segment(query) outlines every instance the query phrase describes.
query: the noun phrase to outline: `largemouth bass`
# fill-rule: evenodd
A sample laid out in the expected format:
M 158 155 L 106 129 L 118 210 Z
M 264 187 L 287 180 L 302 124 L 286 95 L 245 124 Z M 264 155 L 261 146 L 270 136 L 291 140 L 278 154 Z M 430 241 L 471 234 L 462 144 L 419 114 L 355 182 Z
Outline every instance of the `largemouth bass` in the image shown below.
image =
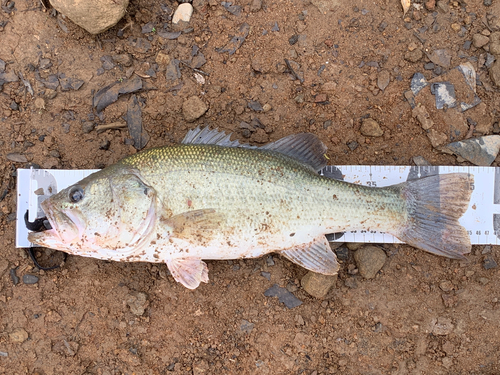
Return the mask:
M 41 205 L 53 229 L 29 234 L 29 242 L 72 254 L 116 261 L 165 262 L 175 279 L 191 290 L 208 281 L 208 269 L 203 259 L 233 259 L 258 257 L 271 252 L 276 252 L 309 270 L 328 275 L 336 274 L 339 266 L 326 238 L 325 234 L 353 230 L 376 230 L 386 232 L 413 246 L 432 253 L 452 258 L 462 258 L 471 248 L 469 236 L 458 220 L 468 208 L 471 190 L 472 177 L 466 174 L 437 175 L 382 188 L 368 187 L 344 182 L 317 173 L 326 165 L 324 144 L 313 134 L 296 134 L 258 148 L 230 141 L 230 136 L 215 130 L 197 128 L 189 132 L 180 145 L 153 148 L 128 157 L 89 176 L 45 200 Z

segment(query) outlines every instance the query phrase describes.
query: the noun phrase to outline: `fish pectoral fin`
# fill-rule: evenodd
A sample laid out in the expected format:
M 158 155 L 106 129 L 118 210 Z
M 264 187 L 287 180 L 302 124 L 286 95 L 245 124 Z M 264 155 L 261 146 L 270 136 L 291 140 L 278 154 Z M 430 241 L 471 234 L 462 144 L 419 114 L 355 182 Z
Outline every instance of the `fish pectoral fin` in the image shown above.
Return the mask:
M 215 231 L 220 228 L 221 225 L 224 221 L 224 215 L 218 213 L 213 209 L 200 209 L 198 210 L 188 211 L 169 218 L 165 220 L 166 224 L 172 229 L 172 236 L 184 239 L 188 241 L 206 245 L 213 236 Z
M 208 272 L 208 268 L 205 262 L 200 259 L 194 258 L 176 258 L 178 259 L 167 260 L 166 262 L 167 266 L 175 280 L 190 289 L 196 289 L 201 282 L 207 283 L 209 281 Z
M 331 249 L 328 241 L 325 236 L 322 236 L 311 243 L 299 248 L 290 249 L 279 252 L 280 255 L 282 255 L 291 261 L 311 271 L 327 275 L 333 275 L 337 274 L 339 267 L 335 253 Z

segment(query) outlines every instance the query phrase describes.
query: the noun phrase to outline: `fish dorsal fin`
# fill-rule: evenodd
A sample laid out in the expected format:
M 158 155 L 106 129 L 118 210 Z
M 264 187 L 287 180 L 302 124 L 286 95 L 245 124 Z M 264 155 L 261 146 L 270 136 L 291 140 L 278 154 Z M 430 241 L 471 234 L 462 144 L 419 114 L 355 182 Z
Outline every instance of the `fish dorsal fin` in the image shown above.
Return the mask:
M 311 271 L 322 274 L 329 275 L 333 275 L 337 274 L 339 267 L 336 256 L 331 249 L 328 241 L 325 236 L 321 236 L 311 243 L 301 247 L 282 251 L 278 253 L 291 261 Z
M 240 144 L 238 140 L 230 141 L 231 135 L 217 129 L 210 130 L 208 126 L 202 129 L 198 126 L 197 128 L 188 131 L 181 144 L 210 144 L 229 147 L 237 147 L 268 150 L 278 152 L 293 158 L 311 167 L 316 171 L 318 171 L 326 166 L 327 162 L 325 155 L 327 148 L 316 136 L 310 133 L 303 133 L 287 136 L 276 141 L 260 147 L 244 144 Z
M 327 161 L 325 155 L 327 148 L 319 139 L 318 137 L 310 133 L 301 133 L 299 134 L 290 135 L 268 144 L 261 147 L 261 149 L 279 152 L 302 162 L 312 167 L 315 171 L 319 171 L 327 165 Z
M 196 289 L 201 282 L 207 283 L 209 281 L 208 274 L 208 269 L 206 263 L 197 258 L 178 258 L 166 261 L 167 266 L 175 280 L 190 289 Z
M 196 128 L 188 131 L 181 143 L 184 144 L 209 144 L 230 147 L 257 148 L 256 146 L 252 146 L 247 144 L 240 144 L 238 140 L 230 141 L 232 133 L 228 134 L 222 131 L 215 129 L 210 130 L 208 126 L 202 129 L 199 126 Z

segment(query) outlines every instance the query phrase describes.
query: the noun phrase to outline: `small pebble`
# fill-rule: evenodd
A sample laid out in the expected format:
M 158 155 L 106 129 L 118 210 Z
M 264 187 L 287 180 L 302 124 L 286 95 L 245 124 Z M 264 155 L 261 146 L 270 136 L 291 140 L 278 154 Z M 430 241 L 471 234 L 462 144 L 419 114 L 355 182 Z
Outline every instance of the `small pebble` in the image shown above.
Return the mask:
M 7 159 L 11 161 L 16 162 L 24 163 L 28 161 L 25 155 L 18 153 L 10 153 L 6 155 Z
M 268 272 L 266 272 L 262 271 L 261 274 L 261 276 L 265 277 L 266 279 L 270 281 L 271 279 L 271 274 Z
M 173 24 L 177 24 L 182 21 L 185 22 L 189 22 L 191 18 L 193 11 L 193 6 L 188 3 L 184 3 L 179 5 L 179 6 L 176 10 L 173 16 L 172 21 Z
M 325 297 L 328 293 L 332 286 L 336 283 L 337 275 L 324 275 L 310 271 L 301 279 L 301 284 L 305 291 L 312 296 L 316 298 L 321 299 Z
M 24 276 L 23 274 L 23 283 L 26 284 L 34 284 L 38 283 L 39 279 L 37 276 L 29 274 L 25 274 Z
M 334 250 L 336 251 L 334 251 L 338 259 L 343 261 L 347 261 L 349 258 L 349 249 L 345 246 L 341 246 L 338 248 Z
M 359 145 L 356 141 L 352 141 L 347 144 L 347 145 L 350 150 L 353 151 L 357 149 Z
M 29 336 L 25 329 L 21 328 L 18 328 L 9 334 L 9 336 L 10 340 L 15 343 L 21 343 L 27 340 Z
M 267 267 L 268 266 L 274 266 L 275 264 L 274 259 L 273 261 L 273 256 L 271 255 L 270 254 L 266 260 Z
M 9 272 L 11 279 L 14 285 L 16 285 L 18 284 L 20 280 L 18 276 L 16 274 L 16 269 L 14 268 L 15 269 L 11 269 Z
M 389 71 L 385 70 L 382 70 L 378 75 L 377 81 L 377 85 L 379 88 L 379 89 L 383 91 L 389 85 L 390 81 L 390 75 Z
M 368 245 L 362 247 L 355 252 L 354 256 L 360 275 L 367 279 L 371 279 L 375 277 L 377 273 L 381 270 L 385 263 L 387 258 L 385 252 L 378 247 L 372 245 Z
M 363 119 L 360 131 L 362 135 L 372 137 L 379 137 L 383 135 L 384 133 L 380 126 L 374 119 L 370 118 L 365 118 L 367 119 Z
M 454 288 L 453 284 L 448 280 L 443 280 L 439 285 L 440 289 L 446 292 L 452 291 Z
M 95 126 L 93 122 L 89 121 L 86 121 L 82 123 L 82 132 L 86 134 L 90 133 L 94 128 Z
M 295 34 L 293 35 L 291 35 L 293 36 L 289 38 L 289 44 L 292 45 L 294 45 L 298 42 L 299 36 Z

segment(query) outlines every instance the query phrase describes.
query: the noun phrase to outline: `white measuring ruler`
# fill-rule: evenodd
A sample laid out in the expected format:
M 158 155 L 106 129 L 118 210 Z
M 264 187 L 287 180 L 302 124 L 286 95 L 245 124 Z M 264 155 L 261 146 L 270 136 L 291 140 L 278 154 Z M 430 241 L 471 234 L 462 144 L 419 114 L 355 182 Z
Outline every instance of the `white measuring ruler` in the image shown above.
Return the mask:
M 492 167 L 427 166 L 420 167 L 410 166 L 370 166 L 350 165 L 348 166 L 329 166 L 324 169 L 331 171 L 335 171 L 344 181 L 368 186 L 381 187 L 400 183 L 408 180 L 437 174 L 460 173 L 467 173 L 474 176 L 474 187 L 468 209 L 459 222 L 466 228 L 471 238 L 471 244 L 500 244 L 500 168 Z M 38 217 L 44 216 L 39 203 L 49 196 L 77 182 L 97 170 L 66 170 L 18 169 L 17 182 L 18 192 L 16 234 L 16 247 L 30 247 L 31 243 L 27 241 L 28 231 L 25 225 L 24 218 L 25 213 L 29 209 L 29 222 L 33 221 Z M 341 242 L 401 243 L 401 241 L 391 235 L 374 231 L 360 231 L 347 231 L 341 235 L 329 236 L 329 240 Z

